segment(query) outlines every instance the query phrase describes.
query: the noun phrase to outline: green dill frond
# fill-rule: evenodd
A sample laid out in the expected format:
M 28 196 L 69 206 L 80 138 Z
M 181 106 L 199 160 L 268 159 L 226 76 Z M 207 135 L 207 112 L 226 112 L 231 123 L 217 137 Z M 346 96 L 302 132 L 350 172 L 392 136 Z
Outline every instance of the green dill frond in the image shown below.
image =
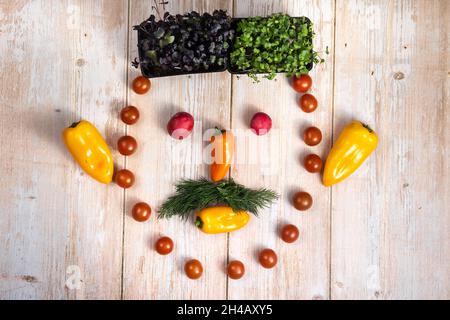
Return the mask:
M 257 216 L 260 210 L 268 207 L 280 196 L 275 192 L 266 188 L 256 189 L 251 189 L 237 183 L 231 179 L 215 183 L 203 178 L 199 180 L 183 180 L 177 185 L 175 194 L 169 198 L 161 207 L 158 212 L 160 218 L 169 218 L 176 216 L 186 219 L 194 212 L 213 206 L 223 205 L 231 207 L 235 211 L 246 211 Z

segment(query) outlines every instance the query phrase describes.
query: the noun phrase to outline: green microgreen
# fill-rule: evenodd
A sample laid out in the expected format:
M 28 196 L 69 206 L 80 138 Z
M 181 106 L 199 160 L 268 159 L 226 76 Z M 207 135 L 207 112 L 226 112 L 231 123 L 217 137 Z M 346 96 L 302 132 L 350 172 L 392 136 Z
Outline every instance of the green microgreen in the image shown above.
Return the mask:
M 237 24 L 235 39 L 232 51 L 230 55 L 233 70 L 239 72 L 248 72 L 249 76 L 259 82 L 257 74 L 262 73 L 270 80 L 274 79 L 277 73 L 287 73 L 288 76 L 305 74 L 309 72 L 313 65 L 324 61 L 313 48 L 313 40 L 314 36 L 313 25 L 310 20 L 304 17 L 291 17 L 288 15 L 279 13 L 266 18 L 258 17 L 241 19 Z

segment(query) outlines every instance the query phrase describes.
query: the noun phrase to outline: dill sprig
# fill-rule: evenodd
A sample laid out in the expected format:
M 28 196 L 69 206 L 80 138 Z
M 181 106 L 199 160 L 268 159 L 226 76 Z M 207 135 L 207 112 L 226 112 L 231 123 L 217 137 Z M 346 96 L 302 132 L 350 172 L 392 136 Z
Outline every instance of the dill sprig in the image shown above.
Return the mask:
M 244 211 L 249 212 L 257 216 L 260 209 L 268 208 L 272 202 L 278 199 L 279 195 L 275 192 L 266 188 L 254 189 L 250 189 L 237 183 L 232 179 L 215 183 L 203 178 L 199 180 L 182 180 L 176 187 L 176 192 L 163 204 L 159 210 L 159 218 L 169 218 L 176 216 L 186 219 L 194 212 L 213 206 L 224 205 L 231 207 L 235 211 Z

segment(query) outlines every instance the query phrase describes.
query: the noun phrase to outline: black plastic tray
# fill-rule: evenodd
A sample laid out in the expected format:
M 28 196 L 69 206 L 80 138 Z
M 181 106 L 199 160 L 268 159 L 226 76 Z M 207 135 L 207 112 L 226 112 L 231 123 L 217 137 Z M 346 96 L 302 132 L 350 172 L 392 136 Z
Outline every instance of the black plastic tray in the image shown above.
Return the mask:
M 212 68 L 208 70 L 204 71 L 196 71 L 190 72 L 179 70 L 181 71 L 174 71 L 172 70 L 161 72 L 156 73 L 156 72 L 153 73 L 141 64 L 140 63 L 140 67 L 142 75 L 147 78 L 156 78 L 172 76 L 187 75 L 199 74 L 206 73 L 210 73 L 223 72 L 227 70 L 227 66 L 225 64 L 223 67 L 219 68 Z M 143 61 L 142 57 L 143 58 L 145 54 L 142 49 L 143 48 L 138 48 L 139 54 L 139 61 Z M 138 30 L 138 43 L 141 43 L 142 31 Z
M 233 69 L 231 62 L 230 55 L 233 45 L 231 45 L 229 49 L 228 58 L 224 66 L 218 69 L 218 67 L 203 71 L 196 71 L 190 72 L 179 70 L 181 71 L 174 71 L 172 70 L 160 72 L 152 72 L 146 68 L 141 64 L 140 66 L 141 72 L 144 77 L 151 78 L 156 78 L 173 76 L 186 75 L 200 74 L 207 73 L 214 73 L 227 71 L 234 75 L 245 75 L 249 73 L 249 71 L 245 71 Z M 237 24 L 240 20 L 247 18 L 233 18 L 230 26 L 236 30 Z M 145 54 L 141 48 L 139 48 L 139 60 L 142 61 Z M 138 29 L 138 42 L 140 42 L 142 35 L 142 31 Z M 296 18 L 304 18 L 308 24 L 311 24 L 311 20 L 307 17 L 293 17 Z M 307 66 L 308 70 L 312 70 L 313 66 L 313 62 L 312 62 Z M 312 34 L 311 36 L 311 42 L 312 40 Z M 257 74 L 263 74 L 262 72 Z

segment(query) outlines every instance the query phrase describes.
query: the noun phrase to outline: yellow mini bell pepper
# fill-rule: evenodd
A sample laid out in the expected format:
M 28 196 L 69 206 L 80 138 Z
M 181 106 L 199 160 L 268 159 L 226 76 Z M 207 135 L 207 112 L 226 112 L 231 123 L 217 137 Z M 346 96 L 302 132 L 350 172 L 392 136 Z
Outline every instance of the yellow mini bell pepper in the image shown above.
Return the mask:
M 376 148 L 378 144 L 378 138 L 376 134 L 369 126 L 358 121 L 354 121 L 347 125 L 334 145 L 327 159 L 323 176 L 323 184 L 326 186 L 331 186 L 340 182 L 348 177 L 359 168 L 362 164 L 371 154 Z
M 205 233 L 210 234 L 229 233 L 240 229 L 244 227 L 249 221 L 250 217 L 248 213 L 244 211 L 234 212 L 231 207 L 211 207 L 202 210 L 196 213 L 196 217 L 195 224 L 199 229 Z
M 111 151 L 103 138 L 96 128 L 90 123 L 86 121 L 80 121 L 65 129 L 63 133 L 63 139 L 68 149 L 77 163 L 81 166 L 83 170 L 93 178 L 98 181 L 105 184 L 109 184 L 112 180 L 114 169 L 113 161 Z

